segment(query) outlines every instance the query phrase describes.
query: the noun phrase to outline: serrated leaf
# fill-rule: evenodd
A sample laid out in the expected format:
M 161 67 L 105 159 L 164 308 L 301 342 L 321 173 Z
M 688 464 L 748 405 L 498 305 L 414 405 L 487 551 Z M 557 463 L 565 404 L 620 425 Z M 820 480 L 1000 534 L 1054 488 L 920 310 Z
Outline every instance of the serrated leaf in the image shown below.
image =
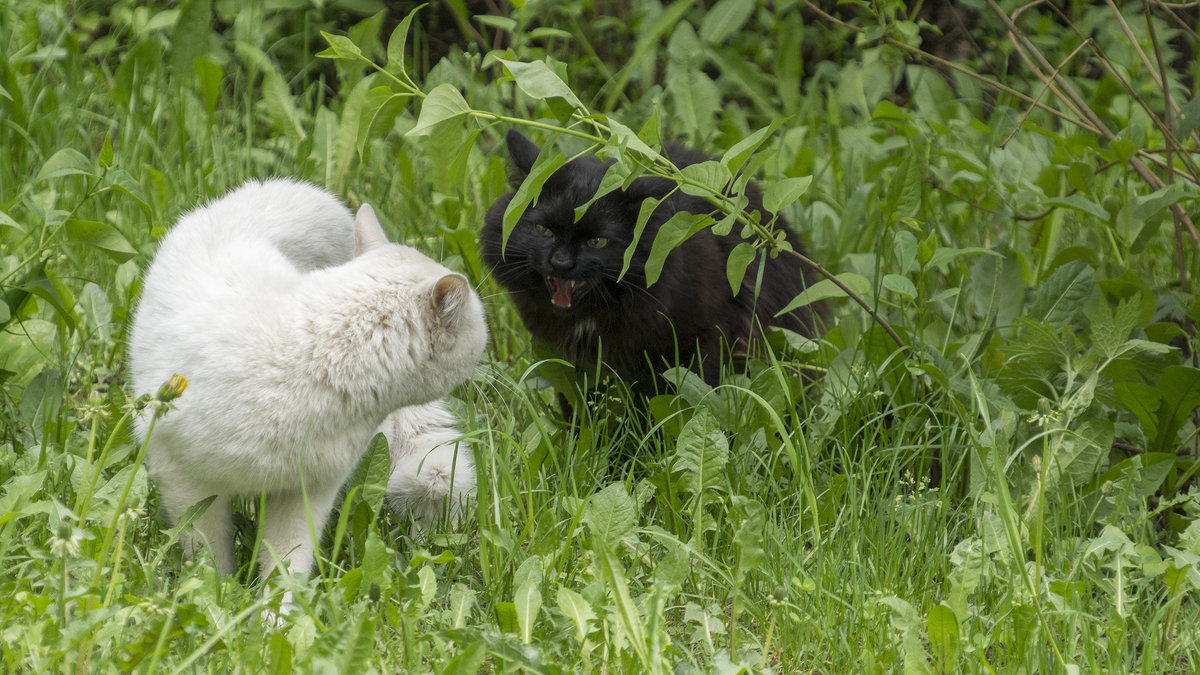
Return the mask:
M 808 189 L 812 181 L 812 176 L 786 178 L 776 181 L 768 186 L 763 193 L 763 203 L 765 208 L 772 213 L 778 213 L 801 197 Z
M 608 549 L 612 549 L 625 537 L 632 533 L 637 524 L 637 512 L 635 503 L 632 498 L 626 491 L 623 483 L 613 483 L 592 495 L 583 508 L 581 520 L 589 529 L 594 537 Z
M 134 256 L 137 252 L 117 229 L 105 223 L 83 220 L 72 218 L 66 222 L 66 232 L 72 241 L 92 247 L 100 251 L 118 263 L 124 262 Z
M 681 488 L 695 495 L 709 489 L 727 489 L 727 481 L 723 473 L 729 457 L 728 439 L 715 418 L 706 408 L 700 407 L 680 432 L 672 465 L 673 471 L 683 471 Z
M 69 175 L 82 175 L 95 176 L 99 174 L 97 168 L 90 160 L 77 150 L 70 148 L 63 148 L 54 153 L 42 166 L 33 182 L 39 182 Z
M 429 136 L 437 126 L 445 122 L 456 120 L 472 111 L 470 107 L 459 91 L 453 84 L 443 83 L 434 88 L 423 100 L 417 124 L 406 133 L 407 136 Z
M 424 565 L 418 571 L 418 587 L 420 594 L 420 600 L 419 609 L 424 609 L 429 606 L 436 594 L 437 586 L 436 575 L 430 565 Z
M 1102 467 L 1102 463 L 1110 450 L 1114 439 L 1114 428 L 1112 422 L 1099 418 L 1087 418 L 1074 433 L 1067 434 L 1057 446 L 1048 469 L 1047 487 L 1051 488 L 1063 483 L 1072 487 L 1083 485 L 1095 477 Z
M 526 94 L 534 99 L 546 101 L 552 98 L 561 98 L 574 109 L 583 109 L 583 104 L 565 82 L 542 61 L 525 62 L 497 59 L 508 71 L 512 76 L 518 87 Z
M 740 242 L 730 253 L 726 265 L 727 280 L 734 295 L 738 295 L 749 265 L 756 259 L 756 251 L 753 245 L 747 242 Z

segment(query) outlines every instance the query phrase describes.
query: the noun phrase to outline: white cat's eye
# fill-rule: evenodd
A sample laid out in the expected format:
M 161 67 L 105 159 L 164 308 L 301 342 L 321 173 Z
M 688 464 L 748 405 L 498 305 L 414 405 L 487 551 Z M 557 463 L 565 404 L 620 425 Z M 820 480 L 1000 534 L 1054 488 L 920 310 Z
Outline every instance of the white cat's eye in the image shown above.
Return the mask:
M 590 248 L 602 248 L 606 246 L 609 242 L 608 238 L 600 237 L 596 237 L 590 239 L 586 241 L 586 245 Z
M 541 224 L 534 224 L 535 230 L 541 235 L 545 237 L 553 237 L 554 235 L 552 230 L 545 226 Z

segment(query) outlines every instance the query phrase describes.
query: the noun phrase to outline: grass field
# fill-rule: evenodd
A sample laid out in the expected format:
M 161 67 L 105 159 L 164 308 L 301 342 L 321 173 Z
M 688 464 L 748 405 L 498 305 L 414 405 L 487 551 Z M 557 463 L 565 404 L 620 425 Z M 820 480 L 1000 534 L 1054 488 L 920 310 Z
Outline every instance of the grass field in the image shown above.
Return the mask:
M 15 672 L 843 673 L 848 672 L 1158 673 L 1200 671 L 1200 372 L 1195 365 L 1200 241 L 1191 222 L 1200 208 L 1197 8 L 1086 3 L 1018 10 L 1019 2 L 931 3 L 756 3 L 751 0 L 525 3 L 472 12 L 456 2 L 420 8 L 397 2 L 53 2 L 0 5 L 0 671 Z M 182 559 L 176 527 L 163 521 L 129 423 L 147 408 L 125 386 L 126 325 L 158 239 L 182 212 L 253 177 L 298 176 L 375 207 L 390 234 L 468 274 L 486 301 L 493 340 L 474 377 L 453 398 L 479 465 L 480 491 L 467 521 L 415 541 L 383 504 L 387 448 L 373 446 L 325 532 L 317 575 L 276 578 L 268 592 L 250 568 L 254 500 L 241 507 L 242 573 L 232 578 Z M 842 288 L 821 284 L 833 311 L 820 344 L 773 339 L 770 359 L 714 389 L 677 370 L 677 393 L 643 402 L 612 389 L 564 421 L 555 393 L 577 394 L 562 365 L 545 359 L 480 261 L 475 242 L 487 207 L 509 188 L 501 137 L 512 127 L 572 152 L 604 148 L 626 166 L 645 168 L 657 143 L 683 140 L 719 157 L 704 175 L 656 167 L 690 189 L 716 197 L 730 177 L 753 175 Z M 276 628 L 259 620 L 290 589 L 300 608 Z M 824 373 L 810 388 L 800 371 Z

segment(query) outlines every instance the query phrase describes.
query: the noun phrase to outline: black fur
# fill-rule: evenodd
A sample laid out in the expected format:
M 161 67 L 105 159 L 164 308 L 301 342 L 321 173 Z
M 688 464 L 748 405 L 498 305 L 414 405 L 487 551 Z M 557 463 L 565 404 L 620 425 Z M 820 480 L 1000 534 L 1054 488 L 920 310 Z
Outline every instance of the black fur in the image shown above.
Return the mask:
M 716 210 L 709 201 L 677 191 L 656 209 L 645 229 L 624 279 L 617 281 L 643 199 L 667 195 L 676 185 L 670 180 L 651 177 L 637 178 L 626 191 L 618 190 L 599 198 L 576 223 L 573 211 L 596 193 L 608 165 L 595 157 L 581 157 L 560 168 L 545 183 L 536 202 L 527 209 L 511 233 L 505 250 L 501 250 L 503 213 L 514 195 L 504 195 L 489 209 L 481 236 L 482 255 L 499 283 L 509 291 L 525 325 L 532 334 L 579 368 L 593 368 L 600 348 L 604 365 L 627 381 L 652 384 L 654 373 L 679 363 L 702 373 L 707 381 L 714 384 L 729 353 L 744 354 L 752 337 L 761 338 L 760 325 L 777 325 L 809 337 L 819 334 L 822 307 L 813 304 L 776 319 L 775 314 L 814 281 L 794 257 L 783 255 L 767 260 L 759 296 L 754 295 L 758 264 L 751 264 L 737 296 L 732 295 L 725 273 L 727 256 L 742 239 L 736 233 L 720 237 L 705 228 L 669 254 L 658 281 L 647 289 L 643 268 L 659 227 L 677 210 L 706 214 Z M 518 184 L 531 169 L 540 149 L 517 131 L 509 131 L 506 140 Z M 702 154 L 681 147 L 667 147 L 666 154 L 679 167 L 708 160 Z M 761 211 L 763 223 L 771 221 L 755 185 L 748 188 L 749 211 Z M 799 240 L 780 218 L 774 228 L 784 229 L 794 250 L 804 251 Z

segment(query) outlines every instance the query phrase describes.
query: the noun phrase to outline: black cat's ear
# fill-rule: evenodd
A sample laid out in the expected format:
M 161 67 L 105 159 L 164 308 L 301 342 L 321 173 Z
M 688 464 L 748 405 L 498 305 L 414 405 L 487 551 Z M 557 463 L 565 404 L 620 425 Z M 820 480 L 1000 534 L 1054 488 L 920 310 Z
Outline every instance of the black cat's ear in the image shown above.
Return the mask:
M 540 153 L 540 148 L 519 132 L 510 129 L 506 135 L 505 140 L 514 168 L 519 171 L 521 180 L 528 175 Z

